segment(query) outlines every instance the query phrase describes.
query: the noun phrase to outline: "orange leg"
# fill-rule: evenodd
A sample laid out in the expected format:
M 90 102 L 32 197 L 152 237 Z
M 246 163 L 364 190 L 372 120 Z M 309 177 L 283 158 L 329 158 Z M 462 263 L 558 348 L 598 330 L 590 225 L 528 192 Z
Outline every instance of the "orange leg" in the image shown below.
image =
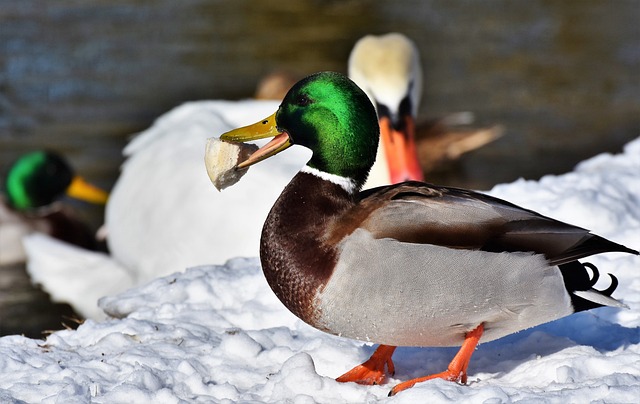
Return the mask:
M 466 334 L 465 339 L 459 351 L 449 365 L 447 370 L 440 373 L 413 379 L 396 385 L 389 393 L 390 396 L 394 395 L 401 391 L 405 390 L 412 387 L 417 383 L 437 378 L 441 378 L 450 381 L 459 381 L 466 384 L 467 378 L 467 369 L 472 355 L 485 328 L 482 323 L 477 328 Z
M 396 348 L 396 346 L 380 345 L 368 360 L 362 364 L 357 366 L 351 370 L 336 379 L 339 382 L 354 382 L 367 385 L 382 384 L 385 379 L 385 365 L 392 376 L 395 371 L 394 365 L 391 358 Z

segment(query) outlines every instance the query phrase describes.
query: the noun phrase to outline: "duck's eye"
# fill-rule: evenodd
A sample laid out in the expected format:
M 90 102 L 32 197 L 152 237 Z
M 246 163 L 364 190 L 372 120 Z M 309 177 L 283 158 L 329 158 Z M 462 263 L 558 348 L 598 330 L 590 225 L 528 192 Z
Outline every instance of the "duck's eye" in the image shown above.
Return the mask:
M 45 168 L 45 172 L 46 171 L 48 175 L 54 176 L 56 175 L 58 171 L 58 167 L 54 164 L 52 163 L 48 163 Z
M 312 101 L 308 96 L 304 95 L 300 95 L 296 100 L 296 104 L 299 106 L 306 106 L 312 103 Z

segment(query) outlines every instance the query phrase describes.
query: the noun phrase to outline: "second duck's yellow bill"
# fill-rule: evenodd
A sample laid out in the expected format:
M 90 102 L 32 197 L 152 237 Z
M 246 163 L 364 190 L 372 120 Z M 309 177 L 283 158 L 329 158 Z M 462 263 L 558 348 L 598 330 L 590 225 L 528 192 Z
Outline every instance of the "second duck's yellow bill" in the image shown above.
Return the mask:
M 98 204 L 104 204 L 107 202 L 109 194 L 105 191 L 87 182 L 81 176 L 75 176 L 66 191 L 66 194 L 71 197 L 88 202 Z

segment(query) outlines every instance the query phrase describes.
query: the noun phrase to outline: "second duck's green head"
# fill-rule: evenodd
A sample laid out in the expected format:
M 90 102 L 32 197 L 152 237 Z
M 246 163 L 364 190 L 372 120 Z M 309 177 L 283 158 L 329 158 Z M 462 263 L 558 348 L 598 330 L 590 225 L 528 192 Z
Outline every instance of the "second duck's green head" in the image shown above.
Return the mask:
M 333 72 L 322 72 L 307 77 L 294 85 L 285 97 L 277 112 L 271 116 L 255 124 L 225 133 L 220 139 L 241 142 L 268 137 L 275 137 L 272 141 L 257 151 L 238 167 L 247 167 L 275 154 L 294 144 L 302 145 L 312 150 L 313 154 L 308 165 L 322 172 L 352 179 L 359 189 L 364 183 L 369 171 L 375 160 L 379 137 L 378 119 L 374 108 L 365 93 L 346 76 Z
M 65 194 L 83 200 L 94 203 L 105 203 L 107 199 L 107 193 L 87 183 L 80 177 L 74 174 L 73 170 L 64 158 L 58 154 L 50 151 L 35 151 L 22 155 L 9 169 L 4 180 L 4 190 L 9 205 L 17 211 L 27 211 L 49 205 Z

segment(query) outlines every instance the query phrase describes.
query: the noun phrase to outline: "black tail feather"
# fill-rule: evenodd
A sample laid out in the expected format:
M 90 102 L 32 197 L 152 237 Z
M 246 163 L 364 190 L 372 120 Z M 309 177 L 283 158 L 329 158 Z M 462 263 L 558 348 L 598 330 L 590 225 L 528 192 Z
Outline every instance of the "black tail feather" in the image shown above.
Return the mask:
M 599 271 L 596 266 L 590 263 L 581 263 L 578 261 L 575 261 L 559 265 L 564 281 L 565 287 L 569 293 L 575 312 L 586 310 L 603 306 L 602 304 L 591 301 L 576 295 L 572 292 L 593 290 L 603 295 L 610 297 L 617 287 L 619 283 L 617 278 L 613 274 L 608 274 L 611 279 L 611 285 L 606 289 L 601 291 L 593 289 L 593 287 L 599 279 Z M 587 268 L 593 271 L 591 277 Z
M 629 248 L 601 237 L 590 233 L 588 236 L 574 246 L 558 256 L 551 258 L 550 262 L 555 265 L 564 265 L 581 258 L 602 253 L 611 252 L 619 252 L 628 253 L 636 255 L 640 255 L 638 251 Z
M 600 275 L 599 276 L 599 271 L 596 266 L 592 264 L 587 262 L 588 263 L 581 263 L 583 266 L 592 270 L 592 276 L 590 280 L 590 287 L 592 287 L 596 284 L 599 279 Z
M 616 277 L 612 274 L 607 274 L 610 276 L 611 280 L 611 285 L 606 289 L 599 292 L 605 295 L 610 296 L 616 289 L 619 283 L 617 277 Z

